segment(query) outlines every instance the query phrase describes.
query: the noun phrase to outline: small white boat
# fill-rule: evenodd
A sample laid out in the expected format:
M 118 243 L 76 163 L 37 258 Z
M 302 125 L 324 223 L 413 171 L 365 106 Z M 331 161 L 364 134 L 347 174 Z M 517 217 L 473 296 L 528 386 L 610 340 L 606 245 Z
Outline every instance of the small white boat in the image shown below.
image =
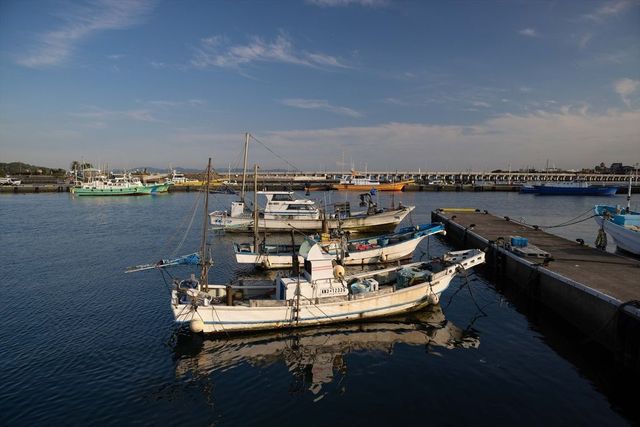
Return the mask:
M 297 199 L 292 191 L 260 191 L 256 194 L 266 197 L 266 204 L 258 219 L 258 231 L 284 232 L 298 230 L 305 232 L 322 230 L 322 212 L 313 201 L 306 199 Z M 349 203 L 336 204 L 336 211 L 327 218 L 329 228 L 336 229 L 340 227 L 344 230 L 357 231 L 390 230 L 400 223 L 414 208 L 413 206 L 401 206 L 396 209 L 381 209 L 369 199 L 367 210 L 363 212 L 351 212 Z M 230 211 L 215 211 L 210 214 L 210 221 L 212 229 L 233 232 L 254 232 L 254 213 L 248 211 L 243 201 L 232 202 Z
M 602 236 L 598 235 L 597 247 L 606 248 L 606 234 L 611 235 L 615 242 L 618 248 L 635 255 L 640 255 L 640 212 L 631 211 L 632 176 L 629 180 L 627 199 L 627 205 L 625 209 L 619 206 L 599 205 L 594 206 L 595 219 L 601 229 L 605 234 Z
M 440 223 L 433 224 L 421 224 L 416 226 L 404 227 L 392 234 L 352 240 L 345 242 L 341 239 L 332 239 L 326 242 L 320 241 L 326 252 L 342 259 L 342 265 L 360 265 L 392 262 L 410 257 L 420 242 L 430 235 L 441 233 L 445 234 L 444 225 Z M 257 267 L 267 269 L 290 268 L 293 262 L 293 255 L 300 249 L 289 244 L 261 244 L 258 251 L 254 251 L 254 243 L 234 243 L 234 251 L 237 263 L 242 264 L 251 264 Z M 300 263 L 304 261 L 297 255 Z
M 617 206 L 597 205 L 594 208 L 595 219 L 598 224 L 606 234 L 611 236 L 618 248 L 635 255 L 640 255 L 640 212 L 628 211 Z
M 455 275 L 485 262 L 485 253 L 478 249 L 451 252 L 429 262 L 420 262 L 344 276 L 345 268 L 336 263 L 335 257 L 325 252 L 319 243 L 307 238 L 300 247 L 300 254 L 304 260 L 304 272 L 299 276 L 278 278 L 270 285 L 253 286 L 247 285 L 213 285 L 194 279 L 174 280 L 171 298 L 171 305 L 176 323 L 190 326 L 191 332 L 219 333 L 290 328 L 367 319 L 413 311 L 432 304 L 438 304 L 441 295 Z
M 0 179 L 0 185 L 8 185 L 17 186 L 21 184 L 21 181 L 19 180 L 14 179 L 8 176 L 1 178 Z

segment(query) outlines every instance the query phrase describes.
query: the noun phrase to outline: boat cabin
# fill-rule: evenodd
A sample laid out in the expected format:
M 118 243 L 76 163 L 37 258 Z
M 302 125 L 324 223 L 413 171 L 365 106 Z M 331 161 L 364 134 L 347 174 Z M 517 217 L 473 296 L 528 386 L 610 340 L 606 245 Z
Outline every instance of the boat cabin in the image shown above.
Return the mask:
M 300 277 L 289 277 L 277 279 L 276 294 L 276 299 L 283 300 L 290 300 L 296 298 L 298 286 L 300 290 L 300 297 L 304 300 L 310 300 L 318 298 L 341 296 L 349 294 L 347 285 L 341 280 L 344 275 L 344 268 L 336 264 L 335 259 L 335 255 L 330 254 L 323 246 L 313 239 L 308 238 L 301 244 L 299 254 L 304 260 L 304 268 Z
M 356 185 L 375 186 L 380 184 L 380 181 L 373 180 L 369 177 L 365 175 L 353 174 L 343 175 L 340 180 L 340 185 Z
M 265 219 L 320 219 L 320 211 L 313 201 L 305 199 L 296 199 L 294 193 L 290 191 L 258 191 L 257 195 L 263 195 L 266 199 L 266 203 L 262 214 L 260 215 Z M 246 216 L 244 202 L 239 201 L 231 203 L 231 217 L 239 217 Z

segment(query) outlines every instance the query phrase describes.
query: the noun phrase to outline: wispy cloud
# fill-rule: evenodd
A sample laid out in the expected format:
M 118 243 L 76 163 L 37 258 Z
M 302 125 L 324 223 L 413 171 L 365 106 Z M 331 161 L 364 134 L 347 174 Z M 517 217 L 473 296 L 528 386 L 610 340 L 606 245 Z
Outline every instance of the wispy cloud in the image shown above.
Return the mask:
M 527 37 L 531 37 L 533 38 L 540 37 L 539 33 L 533 28 L 525 28 L 517 32 L 519 33 L 519 34 Z
M 640 48 L 636 46 L 629 48 L 615 51 L 611 51 L 598 54 L 595 58 L 596 62 L 603 63 L 623 64 L 624 63 L 635 60 L 640 56 Z
M 152 112 L 148 109 L 115 110 L 109 110 L 96 107 L 88 107 L 85 111 L 73 113 L 70 113 L 72 116 L 91 120 L 95 123 L 96 122 L 102 123 L 108 120 L 126 119 L 135 121 L 150 122 L 161 122 L 154 117 Z
M 601 21 L 607 18 L 618 15 L 625 11 L 629 8 L 634 5 L 634 1 L 630 0 L 615 0 L 606 3 L 596 9 L 592 12 L 588 14 L 583 15 L 582 18 L 589 20 L 597 21 Z
M 614 84 L 614 89 L 616 93 L 620 96 L 625 104 L 629 107 L 631 106 L 630 96 L 637 90 L 640 85 L 640 81 L 627 78 L 617 80 Z
M 389 5 L 389 0 L 307 0 L 307 3 L 317 6 L 324 7 L 344 7 L 354 5 L 368 7 L 381 7 Z
M 150 64 L 153 68 L 157 69 L 161 69 L 166 68 L 167 65 L 163 62 L 157 61 L 151 61 Z
M 326 111 L 332 113 L 356 118 L 363 117 L 362 113 L 346 107 L 331 105 L 327 100 L 317 99 L 284 99 L 279 101 L 284 105 L 295 108 L 304 109 L 312 109 Z
M 54 66 L 62 64 L 70 58 L 76 46 L 91 36 L 103 31 L 124 29 L 140 23 L 145 16 L 152 10 L 155 3 L 151 0 L 96 0 L 77 4 L 62 13 L 64 24 L 52 31 L 39 35 L 35 44 L 28 53 L 18 58 L 17 63 L 26 67 L 35 68 Z
M 146 105 L 151 107 L 166 108 L 175 108 L 188 106 L 191 107 L 201 106 L 206 104 L 206 101 L 199 99 L 188 99 L 190 100 L 182 101 L 158 100 L 153 100 L 142 102 Z
M 191 66 L 202 69 L 211 67 L 236 68 L 256 62 L 264 62 L 281 63 L 320 68 L 324 67 L 345 68 L 350 68 L 334 56 L 318 52 L 312 52 L 296 49 L 290 36 L 281 31 L 273 41 L 267 41 L 260 37 L 252 37 L 249 43 L 242 45 L 232 45 L 226 37 L 217 36 L 201 39 L 200 44 L 196 49 L 190 62 Z
M 472 104 L 475 107 L 491 108 L 491 104 L 483 101 L 471 101 L 471 106 Z

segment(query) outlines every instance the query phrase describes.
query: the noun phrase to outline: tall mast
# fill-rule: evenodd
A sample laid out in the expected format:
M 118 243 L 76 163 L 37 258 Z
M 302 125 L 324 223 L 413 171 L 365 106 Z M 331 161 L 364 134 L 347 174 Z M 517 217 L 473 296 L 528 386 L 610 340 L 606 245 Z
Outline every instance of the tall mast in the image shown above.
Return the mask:
M 244 159 L 243 166 L 243 175 L 241 193 L 241 199 L 244 203 L 246 178 L 247 169 L 248 147 L 250 135 L 249 133 L 245 133 Z
M 200 286 L 206 293 L 208 290 L 208 277 L 209 261 L 206 257 L 206 249 L 208 225 L 208 204 L 210 181 L 211 162 L 211 158 L 208 159 L 207 174 L 205 188 L 205 194 L 203 222 L 203 226 L 201 248 L 201 267 Z
M 632 184 L 632 180 L 633 176 L 630 174 L 628 189 L 627 200 L 627 204 L 626 213 L 629 214 L 631 210 L 631 204 Z
M 254 237 L 253 235 L 254 245 L 254 252 L 258 253 L 258 224 L 259 216 L 258 199 L 257 195 L 258 175 L 257 173 L 258 167 L 256 163 L 254 166 L 254 195 L 253 218 L 253 231 Z

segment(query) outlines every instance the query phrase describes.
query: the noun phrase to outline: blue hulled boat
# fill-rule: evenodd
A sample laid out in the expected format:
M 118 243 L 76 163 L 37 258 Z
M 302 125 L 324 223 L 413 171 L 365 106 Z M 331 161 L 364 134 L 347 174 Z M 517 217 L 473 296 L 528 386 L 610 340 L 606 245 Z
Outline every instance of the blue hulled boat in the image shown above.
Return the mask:
M 614 196 L 619 188 L 616 186 L 590 185 L 589 183 L 585 182 L 574 181 L 573 182 L 535 185 L 534 188 L 536 194 L 543 195 L 572 195 L 595 196 Z

